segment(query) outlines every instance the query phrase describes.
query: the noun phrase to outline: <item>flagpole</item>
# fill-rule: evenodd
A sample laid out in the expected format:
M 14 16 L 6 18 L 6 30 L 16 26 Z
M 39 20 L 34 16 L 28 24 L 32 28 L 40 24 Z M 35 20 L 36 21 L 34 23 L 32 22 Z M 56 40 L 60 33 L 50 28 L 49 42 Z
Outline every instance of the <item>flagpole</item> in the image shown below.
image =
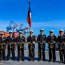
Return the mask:
M 31 0 L 28 0 L 28 5 L 30 11 L 30 4 Z M 31 28 L 29 25 L 29 33 Z
M 29 10 L 30 8 L 30 2 L 32 1 L 28 0 Z

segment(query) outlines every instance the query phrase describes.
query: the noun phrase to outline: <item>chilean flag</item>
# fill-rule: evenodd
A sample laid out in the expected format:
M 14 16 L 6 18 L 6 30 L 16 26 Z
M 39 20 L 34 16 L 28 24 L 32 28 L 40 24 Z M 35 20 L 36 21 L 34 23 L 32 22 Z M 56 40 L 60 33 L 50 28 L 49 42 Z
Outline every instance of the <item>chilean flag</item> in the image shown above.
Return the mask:
M 30 29 L 32 24 L 31 17 L 31 13 L 30 6 L 29 4 L 28 15 L 27 19 Z

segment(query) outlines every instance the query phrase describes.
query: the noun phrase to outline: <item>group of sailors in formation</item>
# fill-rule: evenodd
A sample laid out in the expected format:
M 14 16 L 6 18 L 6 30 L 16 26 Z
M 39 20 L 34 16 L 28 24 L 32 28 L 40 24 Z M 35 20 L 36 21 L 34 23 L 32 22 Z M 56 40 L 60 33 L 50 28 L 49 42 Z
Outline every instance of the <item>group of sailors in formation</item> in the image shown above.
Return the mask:
M 59 55 L 60 59 L 60 63 L 64 63 L 65 65 L 65 38 L 64 31 L 62 30 L 59 31 L 59 36 L 58 37 L 56 36 L 55 35 L 53 30 L 50 30 L 49 32 L 49 36 L 46 36 L 44 32 L 44 29 L 42 29 L 41 28 L 40 33 L 37 37 L 34 35 L 33 36 L 33 32 L 31 29 L 30 34 L 27 38 L 28 47 L 29 53 L 28 52 L 29 56 L 29 61 L 34 61 L 35 55 L 35 44 L 38 43 L 38 61 L 43 60 L 41 61 L 46 61 L 45 56 L 45 49 L 46 43 L 48 43 L 49 53 L 49 62 L 54 61 L 52 62 L 56 62 L 56 52 L 55 54 L 56 50 L 56 44 L 58 44 Z M 21 31 L 20 33 L 19 31 L 19 36 L 16 38 L 14 37 L 12 32 L 9 32 L 10 36 L 6 38 L 4 35 L 4 33 L 1 33 L 0 36 L 0 60 L 10 60 L 8 59 L 16 60 L 15 55 L 15 50 L 17 47 L 17 59 L 20 60 L 24 61 L 24 56 L 25 58 L 24 53 L 24 45 L 26 42 L 26 38 Z M 7 52 L 5 51 L 7 48 Z

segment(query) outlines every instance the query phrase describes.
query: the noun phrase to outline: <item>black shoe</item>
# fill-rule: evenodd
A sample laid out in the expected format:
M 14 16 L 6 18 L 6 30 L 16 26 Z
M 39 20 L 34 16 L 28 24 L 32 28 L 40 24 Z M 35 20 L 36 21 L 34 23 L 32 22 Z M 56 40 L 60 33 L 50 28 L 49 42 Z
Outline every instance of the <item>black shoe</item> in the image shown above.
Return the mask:
M 49 60 L 50 63 L 52 60 Z
M 11 58 L 7 57 L 7 61 L 8 60 Z
M 53 62 L 56 62 L 54 59 Z
M 44 58 L 42 61 L 46 61 Z
M 65 65 L 65 62 L 64 63 Z
M 1 62 L 1 57 L 0 60 Z
M 23 58 L 22 61 L 24 61 Z
M 21 59 L 21 61 L 24 61 L 24 59 Z
M 61 61 L 60 59 L 60 63 L 63 63 L 62 59 Z
M 31 60 L 34 61 L 34 59 Z
M 31 61 L 31 59 L 28 60 Z

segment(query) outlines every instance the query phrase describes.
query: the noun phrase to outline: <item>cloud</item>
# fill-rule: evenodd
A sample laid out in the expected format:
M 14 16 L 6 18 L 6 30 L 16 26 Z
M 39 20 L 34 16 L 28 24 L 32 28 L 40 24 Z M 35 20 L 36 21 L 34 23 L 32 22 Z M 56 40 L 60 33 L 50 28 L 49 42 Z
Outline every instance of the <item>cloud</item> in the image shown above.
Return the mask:
M 9 26 L 10 22 L 11 21 L 6 20 L 8 21 L 0 20 L 0 30 L 6 30 L 6 27 Z M 16 20 L 12 21 L 18 25 L 23 24 L 22 27 L 28 27 L 28 23 L 23 21 L 14 21 Z M 12 25 L 14 25 L 13 23 Z M 19 25 L 18 27 L 20 27 Z
M 15 2 L 19 0 L 0 0 L 1 3 L 11 2 Z
M 65 27 L 65 21 L 46 21 L 44 22 L 33 22 L 32 25 L 34 27 L 43 27 L 41 26 L 48 27 Z
M 65 27 L 65 20 L 63 21 L 50 21 L 38 22 L 32 22 L 32 27 L 37 27 L 41 26 L 42 28 L 42 26 L 49 27 L 47 26 L 52 27 Z M 8 26 L 10 23 L 10 21 L 6 21 L 2 20 L 4 21 L 0 21 L 0 26 Z M 22 24 L 26 26 L 28 26 L 28 22 L 24 21 L 14 21 L 16 20 L 12 21 L 15 22 L 17 24 Z
M 65 20 L 63 21 L 50 21 L 38 22 L 40 21 L 36 22 L 32 22 L 32 29 L 34 29 L 39 28 L 37 29 L 45 27 L 48 28 L 50 27 L 59 28 L 59 27 L 64 29 L 65 27 Z M 10 21 L 3 21 L 5 20 L 1 21 L 0 19 L 0 30 L 6 30 L 6 28 L 10 23 Z M 14 19 L 14 22 L 18 24 L 22 24 L 27 27 L 28 27 L 28 25 L 27 21 L 15 21 Z

